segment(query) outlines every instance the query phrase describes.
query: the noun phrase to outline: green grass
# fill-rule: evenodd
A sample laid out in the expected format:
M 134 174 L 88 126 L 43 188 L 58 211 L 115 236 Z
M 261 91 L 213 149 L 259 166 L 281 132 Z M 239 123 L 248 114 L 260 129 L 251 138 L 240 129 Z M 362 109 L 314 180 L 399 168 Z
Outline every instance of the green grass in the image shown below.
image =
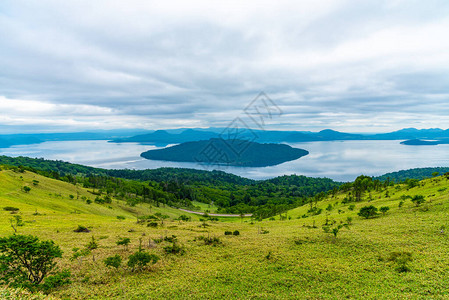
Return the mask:
M 361 299 L 449 299 L 449 234 L 449 188 L 449 182 L 441 177 L 422 181 L 423 186 L 408 189 L 404 184 L 388 188 L 390 198 L 385 198 L 385 192 L 371 192 L 372 201 L 368 202 L 366 193 L 361 203 L 340 204 L 345 195 L 341 194 L 318 203 L 323 212 L 316 216 L 300 217 L 308 214 L 308 204 L 288 212 L 290 220 L 280 221 L 278 216 L 272 221 L 266 220 L 252 224 L 249 219 L 228 221 L 224 218 L 217 222 L 206 222 L 209 226 L 203 228 L 198 216 L 192 215 L 193 222 L 181 222 L 173 219 L 184 213 L 172 208 L 141 205 L 130 207 L 115 199 L 109 204 L 87 204 L 76 197 L 76 192 L 93 200 L 94 196 L 82 188 L 27 172 L 23 174 L 10 171 L 0 171 L 0 207 L 17 206 L 26 226 L 19 227 L 19 233 L 36 235 L 43 239 L 53 239 L 64 251 L 63 259 L 59 261 L 60 266 L 72 268 L 73 283 L 54 292 L 52 296 L 64 299 L 221 299 Z M 139 247 L 139 238 L 147 251 L 160 255 L 162 259 L 148 271 L 133 273 L 123 268 L 116 271 L 107 270 L 101 260 L 108 256 L 118 254 L 125 258 Z M 169 243 L 164 242 L 147 247 L 149 239 L 176 235 L 187 252 L 182 256 L 164 254 L 163 247 Z M 69 260 L 73 248 L 85 246 L 93 235 L 101 247 L 95 251 L 95 263 L 90 255 L 81 262 Z M 391 252 L 410 251 L 414 259 L 409 265 L 411 272 L 399 273 L 387 259 Z M 160 212 L 170 216 L 163 227 L 151 228 L 136 223 L 136 215 Z M 371 219 L 363 219 L 356 214 L 364 205 L 389 206 L 390 210 L 384 215 Z M 346 222 L 347 217 L 352 217 L 352 226 L 341 229 L 336 239 L 323 231 L 322 226 L 326 221 Z M 0 209 L 0 236 L 14 233 L 9 223 L 10 213 Z M 428 202 L 417 208 L 408 198 L 399 209 L 400 195 L 412 195 L 423 194 Z M 202 235 L 219 237 L 222 243 L 216 247 L 194 239 Z M 132 243 L 128 252 L 115 244 L 118 237 L 130 237 Z M 78 224 L 89 227 L 90 233 L 73 233 Z M 240 230 L 240 236 L 225 236 L 224 231 Z M 26 194 L 21 188 L 28 184 L 32 190 Z M 116 215 L 125 216 L 126 220 L 117 220 Z M 353 212 L 348 209 L 350 204 L 356 204 Z M 32 180 L 39 180 L 38 186 L 33 186 Z M 334 207 L 330 212 L 325 209 L 330 204 Z M 265 234 L 258 234 L 262 230 L 270 231 Z M 75 199 L 70 199 L 69 194 L 75 195 Z M 33 215 L 36 210 L 42 215 Z

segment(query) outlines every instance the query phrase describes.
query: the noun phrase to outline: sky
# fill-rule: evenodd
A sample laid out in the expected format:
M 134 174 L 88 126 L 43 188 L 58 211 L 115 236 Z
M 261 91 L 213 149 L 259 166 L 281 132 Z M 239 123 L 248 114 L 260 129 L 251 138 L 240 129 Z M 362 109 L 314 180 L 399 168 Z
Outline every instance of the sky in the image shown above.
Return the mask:
M 0 5 L 0 133 L 19 132 L 75 131 L 124 128 L 158 129 L 165 128 L 224 127 L 237 118 L 260 92 L 264 92 L 282 113 L 265 121 L 263 129 L 296 130 L 320 130 L 328 128 L 349 132 L 385 132 L 407 127 L 449 129 L 449 4 L 447 0 L 408 1 L 394 0 L 335 1 L 331 0 L 271 1 L 189 1 L 35 0 L 1 0 Z

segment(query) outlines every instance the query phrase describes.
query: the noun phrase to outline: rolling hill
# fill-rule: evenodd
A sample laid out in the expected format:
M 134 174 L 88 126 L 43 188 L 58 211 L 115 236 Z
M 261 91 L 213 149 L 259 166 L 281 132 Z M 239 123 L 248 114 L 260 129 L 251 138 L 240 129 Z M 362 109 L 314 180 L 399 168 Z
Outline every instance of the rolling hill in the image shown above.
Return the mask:
M 94 199 L 91 189 L 49 178 L 28 171 L 18 172 L 4 170 L 0 172 L 0 236 L 13 234 L 9 221 L 15 214 L 22 217 L 25 226 L 18 227 L 18 234 L 32 234 L 44 240 L 51 239 L 63 249 L 64 255 L 58 262 L 61 268 L 72 269 L 72 283 L 52 292 L 52 298 L 89 299 L 182 299 L 187 295 L 193 299 L 216 298 L 241 298 L 280 299 L 292 298 L 315 299 L 415 299 L 426 298 L 443 299 L 449 296 L 448 245 L 449 180 L 443 176 L 424 180 L 413 186 L 406 184 L 374 185 L 363 192 L 360 201 L 354 201 L 355 186 L 343 186 L 337 191 L 280 215 L 260 221 L 243 218 L 199 221 L 199 216 L 191 215 L 192 221 L 177 220 L 181 212 L 171 207 L 157 207 L 146 204 L 131 206 L 116 198 L 109 204 L 87 203 L 84 197 Z M 107 269 L 102 262 L 105 257 L 118 254 L 126 261 L 127 257 L 139 249 L 139 244 L 146 251 L 160 256 L 160 261 L 150 268 L 136 273 L 124 266 L 115 271 Z M 138 215 L 158 213 L 169 216 L 153 228 L 136 222 Z M 81 259 L 72 260 L 73 248 L 85 246 L 94 237 L 100 247 Z M 371 205 L 377 208 L 389 207 L 388 211 L 368 219 L 358 216 L 360 208 Z M 185 251 L 184 255 L 169 254 L 164 251 L 173 235 Z M 127 251 L 115 244 L 119 237 L 130 237 L 131 243 Z M 426 201 L 418 207 L 409 199 L 420 194 Z M 219 242 L 214 246 L 205 244 L 201 237 L 215 237 Z M 77 233 L 73 231 L 79 225 L 87 226 L 89 233 Z M 2 208 L 9 206 L 20 209 L 14 214 Z M 339 229 L 335 237 L 332 230 L 340 225 L 348 225 Z M 223 234 L 238 230 L 239 236 Z M 32 188 L 28 193 L 23 190 L 24 185 Z M 401 261 L 406 256 L 412 260 Z M 6 294 L 4 286 L 0 293 Z

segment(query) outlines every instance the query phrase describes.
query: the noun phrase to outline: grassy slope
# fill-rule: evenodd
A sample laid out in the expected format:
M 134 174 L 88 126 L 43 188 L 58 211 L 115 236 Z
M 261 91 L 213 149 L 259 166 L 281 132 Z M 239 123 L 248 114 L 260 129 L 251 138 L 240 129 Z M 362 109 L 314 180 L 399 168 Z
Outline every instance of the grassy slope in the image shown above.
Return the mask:
M 308 205 L 288 212 L 291 220 L 262 221 L 252 225 L 248 222 L 211 222 L 205 230 L 195 215 L 193 222 L 167 221 L 164 227 L 155 229 L 137 225 L 133 216 L 124 205 L 114 200 L 111 205 L 86 204 L 79 200 L 70 200 L 68 194 L 77 195 L 73 185 L 42 177 L 29 172 L 22 174 L 9 171 L 0 171 L 0 206 L 18 206 L 27 225 L 18 229 L 20 233 L 33 234 L 45 239 L 52 239 L 64 249 L 64 256 L 60 263 L 62 267 L 70 267 L 74 274 L 73 285 L 55 292 L 54 296 L 84 299 L 124 298 L 128 299 L 227 298 L 283 299 L 287 298 L 320 299 L 365 298 L 369 299 L 416 298 L 447 298 L 449 282 L 449 234 L 440 232 L 441 225 L 449 228 L 449 189 L 442 191 L 443 187 L 449 187 L 449 181 L 440 177 L 423 181 L 424 185 L 407 190 L 404 185 L 389 188 L 390 198 L 384 198 L 385 192 L 371 194 L 373 201 L 356 203 L 356 209 L 352 211 L 340 203 L 344 195 L 317 203 L 324 213 L 315 217 L 298 218 L 307 212 Z M 140 237 L 146 247 L 147 239 L 176 234 L 188 252 L 183 256 L 163 255 L 164 242 L 147 250 L 163 257 L 149 272 L 134 274 L 122 269 L 117 272 L 107 271 L 100 260 L 107 256 L 119 253 L 125 257 L 137 249 Z M 411 273 L 398 273 L 390 262 L 381 260 L 394 251 L 407 251 L 413 253 L 414 260 L 410 263 Z M 72 247 L 83 247 L 94 235 L 99 240 L 100 248 L 95 251 L 96 263 L 90 256 L 81 263 L 69 260 Z M 320 228 L 326 218 L 337 221 L 344 220 L 350 215 L 354 220 L 350 230 L 342 229 L 336 241 Z M 366 220 L 357 216 L 358 209 L 367 204 L 392 208 L 385 216 Z M 398 205 L 402 194 L 412 195 L 419 194 L 425 195 L 428 203 L 416 208 L 408 199 L 400 209 Z M 9 221 L 10 213 L 0 210 L 0 236 L 12 233 Z M 224 244 L 214 247 L 205 245 L 193 239 L 200 235 L 218 236 Z M 130 251 L 125 251 L 114 244 L 118 236 L 130 237 L 133 243 Z M 73 229 L 79 224 L 91 227 L 92 233 L 74 233 Z M 182 214 L 170 208 L 156 208 L 172 217 Z M 241 236 L 223 236 L 225 230 L 240 230 Z M 149 206 L 140 206 L 130 209 L 149 214 Z M 23 185 L 28 185 L 33 189 L 27 194 L 20 190 Z M 329 203 L 334 206 L 327 217 L 324 212 Z M 79 194 L 95 198 L 79 187 Z M 260 227 L 270 232 L 266 234 L 257 234 Z M 126 220 L 118 221 L 116 215 L 127 216 Z M 40 180 L 38 186 L 32 186 L 32 179 Z M 36 209 L 44 215 L 33 215 Z M 314 223 L 319 228 L 308 228 Z

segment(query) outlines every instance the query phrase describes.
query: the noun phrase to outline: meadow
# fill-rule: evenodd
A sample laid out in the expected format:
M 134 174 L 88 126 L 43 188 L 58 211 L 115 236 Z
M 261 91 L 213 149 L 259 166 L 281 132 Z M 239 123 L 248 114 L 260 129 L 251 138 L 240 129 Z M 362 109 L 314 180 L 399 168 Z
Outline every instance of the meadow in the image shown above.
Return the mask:
M 72 272 L 72 283 L 51 292 L 52 299 L 320 299 L 449 299 L 449 219 L 449 181 L 443 176 L 422 180 L 415 188 L 403 184 L 394 184 L 380 191 L 372 191 L 363 194 L 361 202 L 347 202 L 348 192 L 339 192 L 313 204 L 307 204 L 271 218 L 258 221 L 248 218 L 219 218 L 215 220 L 204 220 L 201 216 L 188 214 L 171 207 L 157 207 L 142 203 L 131 207 L 123 201 L 114 199 L 108 204 L 86 203 L 85 199 L 93 199 L 95 195 L 82 187 L 42 176 L 28 171 L 22 173 L 4 170 L 0 172 L 0 237 L 15 233 L 9 221 L 14 215 L 21 215 L 24 225 L 17 228 L 18 233 L 35 235 L 44 240 L 52 239 L 65 252 L 58 262 L 60 269 L 69 268 Z M 117 270 L 106 267 L 102 260 L 117 253 L 125 260 L 140 247 L 161 257 L 157 263 L 141 271 L 133 272 L 124 265 Z M 155 228 L 137 222 L 137 216 L 158 214 L 169 216 Z M 368 219 L 358 216 L 360 208 L 371 205 L 378 207 L 388 206 L 390 210 Z M 83 248 L 93 237 L 100 246 L 84 257 L 73 259 L 74 248 Z M 184 254 L 167 254 L 164 248 L 172 244 L 170 240 L 174 235 Z M 395 253 L 410 253 L 412 259 L 406 263 L 406 270 L 400 270 L 400 262 L 394 259 Z M 418 206 L 409 199 L 416 195 L 424 195 L 426 202 Z M 127 249 L 116 244 L 117 240 L 126 236 L 131 242 Z M 90 232 L 73 232 L 79 225 L 87 227 Z M 16 214 L 1 209 L 9 206 L 20 209 Z M 224 235 L 225 231 L 238 231 L 239 235 Z M 203 204 L 196 203 L 202 210 L 213 209 Z M 215 239 L 217 243 L 206 244 L 204 239 Z M 190 217 L 190 221 L 178 220 L 183 215 Z M 322 210 L 317 216 L 309 210 L 315 206 L 314 211 Z M 332 234 L 332 228 L 339 228 L 336 235 Z M 31 187 L 27 193 L 24 186 Z

